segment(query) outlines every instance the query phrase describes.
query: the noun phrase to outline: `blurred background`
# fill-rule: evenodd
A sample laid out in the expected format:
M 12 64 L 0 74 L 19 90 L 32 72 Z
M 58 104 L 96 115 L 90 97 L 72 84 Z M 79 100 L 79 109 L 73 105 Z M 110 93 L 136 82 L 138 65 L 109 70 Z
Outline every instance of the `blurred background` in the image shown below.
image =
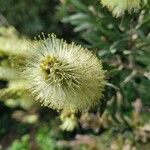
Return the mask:
M 26 0 L 22 1 L 18 0 L 0 0 L 0 150 L 91 150 L 139 150 L 143 149 L 150 150 L 150 2 L 140 10 L 131 14 L 126 14 L 119 18 L 115 18 L 106 8 L 102 7 L 99 0 Z M 104 69 L 107 70 L 106 75 L 107 83 L 103 99 L 100 104 L 96 109 L 84 114 L 78 114 L 75 127 L 72 124 L 72 131 L 69 132 L 61 130 L 59 126 L 61 123 L 58 112 L 42 106 L 29 94 L 24 87 L 23 81 L 19 79 L 18 71 L 21 58 L 25 60 L 25 55 L 24 51 L 30 48 L 29 45 L 33 43 L 35 35 L 36 37 L 42 32 L 47 33 L 55 33 L 59 38 L 63 38 L 68 42 L 72 41 L 85 47 L 97 55 L 102 61 Z

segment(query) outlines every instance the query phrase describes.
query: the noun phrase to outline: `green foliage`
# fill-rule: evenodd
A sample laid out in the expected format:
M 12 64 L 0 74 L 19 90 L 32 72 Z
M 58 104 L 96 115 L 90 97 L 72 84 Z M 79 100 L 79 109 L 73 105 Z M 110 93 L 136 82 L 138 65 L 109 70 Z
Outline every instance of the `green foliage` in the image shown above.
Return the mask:
M 21 137 L 21 140 L 16 139 L 18 140 L 14 140 L 14 141 L 10 147 L 9 146 L 8 150 L 30 150 L 29 137 L 29 135 L 25 135 Z
M 36 139 L 38 144 L 40 148 L 40 150 L 56 150 L 56 142 L 54 138 L 54 134 L 52 130 L 51 132 L 48 127 L 48 126 L 43 125 L 43 127 L 37 132 L 37 136 Z
M 5 1 L 1 0 L 0 3 L 0 7 L 1 5 L 0 11 L 1 17 L 6 17 L 6 19 L 2 19 L 2 23 L 7 25 L 10 24 L 16 27 L 21 33 L 32 36 L 32 37 L 40 33 L 45 31 L 48 32 L 52 32 L 55 28 L 56 30 L 55 25 L 57 22 L 54 16 L 56 2 L 52 0 L 45 0 L 44 2 L 40 0 L 25 1 L 15 0 L 17 1 L 11 0 Z

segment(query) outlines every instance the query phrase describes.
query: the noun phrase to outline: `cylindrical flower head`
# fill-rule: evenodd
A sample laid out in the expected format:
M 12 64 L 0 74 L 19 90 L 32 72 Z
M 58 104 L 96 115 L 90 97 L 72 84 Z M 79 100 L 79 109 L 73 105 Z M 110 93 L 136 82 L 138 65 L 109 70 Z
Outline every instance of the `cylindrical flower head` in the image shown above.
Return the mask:
M 101 0 L 102 5 L 107 7 L 113 14 L 114 16 L 118 17 L 123 15 L 125 11 L 132 12 L 130 11 L 135 11 L 141 8 L 142 5 L 146 4 L 147 0 Z
M 55 35 L 51 35 L 48 39 L 40 40 L 36 47 L 29 53 L 29 57 L 27 58 L 25 67 L 22 75 L 27 83 L 28 88 L 33 94 L 37 99 L 41 101 L 43 105 L 58 110 L 72 110 L 76 112 L 79 111 L 85 111 L 89 109 L 99 103 L 100 98 L 104 95 L 102 93 L 104 89 L 105 83 L 104 76 L 105 78 L 104 71 L 102 68 L 101 61 L 88 50 L 79 46 L 78 46 L 73 43 L 68 45 L 65 41 L 56 38 Z

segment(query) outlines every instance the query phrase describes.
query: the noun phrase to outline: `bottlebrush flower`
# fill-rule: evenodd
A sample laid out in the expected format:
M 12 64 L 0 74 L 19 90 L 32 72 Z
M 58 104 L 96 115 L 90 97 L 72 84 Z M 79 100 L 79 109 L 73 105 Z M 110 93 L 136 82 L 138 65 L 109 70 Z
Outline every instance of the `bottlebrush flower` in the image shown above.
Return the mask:
M 40 100 L 43 105 L 58 110 L 65 110 L 70 109 L 76 112 L 79 111 L 84 111 L 89 109 L 99 103 L 100 98 L 104 95 L 102 93 L 104 89 L 105 83 L 104 76 L 105 78 L 104 71 L 102 68 L 101 61 L 89 51 L 86 49 L 76 45 L 74 43 L 68 44 L 63 40 L 58 39 L 52 34 L 49 38 L 39 41 L 36 47 L 35 47 L 29 52 L 29 56 L 27 57 L 26 64 L 23 71 L 22 75 L 27 83 L 28 88 L 38 100 Z
M 140 9 L 143 4 L 146 4 L 147 0 L 101 0 L 102 5 L 107 7 L 113 14 L 114 16 L 118 17 L 123 15 L 125 11 L 132 12 L 130 11 L 135 11 L 139 9 Z

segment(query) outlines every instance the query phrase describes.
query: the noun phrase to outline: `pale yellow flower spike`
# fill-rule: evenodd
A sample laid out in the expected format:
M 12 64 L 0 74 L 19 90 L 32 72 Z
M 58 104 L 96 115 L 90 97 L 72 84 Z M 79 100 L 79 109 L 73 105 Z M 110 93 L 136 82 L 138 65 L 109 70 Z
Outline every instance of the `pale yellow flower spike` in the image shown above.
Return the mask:
M 41 101 L 43 105 L 58 110 L 72 110 L 75 112 L 88 110 L 92 107 L 99 103 L 101 97 L 102 99 L 105 83 L 105 72 L 102 68 L 101 61 L 94 55 L 88 50 L 79 46 L 75 45 L 74 43 L 68 44 L 63 40 L 57 39 L 55 35 L 51 35 L 48 39 L 40 40 L 36 46 L 29 51 L 29 55 L 26 61 L 26 65 L 21 74 L 27 84 L 29 90 L 36 98 L 36 99 Z
M 101 3 L 102 5 L 107 7 L 112 13 L 115 17 L 119 17 L 123 15 L 125 12 L 125 11 L 129 11 L 127 12 L 131 13 L 131 11 L 135 11 L 139 10 L 142 6 L 143 5 L 147 3 L 147 0 L 101 0 Z

